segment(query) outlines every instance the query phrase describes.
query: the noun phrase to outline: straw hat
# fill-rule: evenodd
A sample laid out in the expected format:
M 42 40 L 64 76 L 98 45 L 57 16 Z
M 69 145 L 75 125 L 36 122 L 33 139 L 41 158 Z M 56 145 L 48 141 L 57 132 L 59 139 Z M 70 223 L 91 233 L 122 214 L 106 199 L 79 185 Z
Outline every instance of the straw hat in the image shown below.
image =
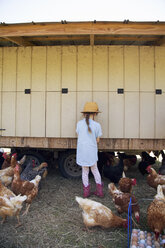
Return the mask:
M 99 108 L 98 110 L 98 106 L 96 102 L 86 102 L 84 106 L 84 108 L 82 112 L 80 113 L 100 113 Z

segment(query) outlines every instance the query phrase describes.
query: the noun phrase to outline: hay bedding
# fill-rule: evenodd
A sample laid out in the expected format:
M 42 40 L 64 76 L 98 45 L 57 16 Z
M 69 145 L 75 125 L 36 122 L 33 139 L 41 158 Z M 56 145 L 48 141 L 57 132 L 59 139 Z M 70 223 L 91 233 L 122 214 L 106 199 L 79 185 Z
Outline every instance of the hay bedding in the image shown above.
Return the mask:
M 48 176 L 45 181 L 43 181 L 38 195 L 31 205 L 27 216 L 20 216 L 22 226 L 16 229 L 15 225 L 17 221 L 15 217 L 9 218 L 8 216 L 6 223 L 0 225 L 0 248 L 65 248 L 70 247 L 77 248 L 84 248 L 88 247 L 97 248 L 121 248 L 127 248 L 127 229 L 119 228 L 104 230 L 99 227 L 95 227 L 89 232 L 85 231 L 82 219 L 82 212 L 79 208 L 77 203 L 75 200 L 75 196 L 82 196 L 82 184 L 81 179 L 73 180 L 63 178 L 57 169 L 51 169 Z M 127 176 L 134 177 L 136 176 L 138 185 L 134 187 L 134 191 L 133 191 L 139 200 L 140 208 L 140 225 L 134 227 L 143 230 L 148 230 L 150 231 L 146 223 L 146 214 L 147 208 L 151 201 L 146 199 L 152 199 L 155 194 L 155 190 L 149 187 L 146 182 L 146 176 L 142 176 L 135 165 L 131 170 L 126 173 Z M 104 185 L 104 189 L 105 197 L 101 199 L 95 196 L 89 198 L 100 202 L 111 209 L 115 213 L 117 213 L 111 198 L 108 192 L 107 188 L 109 180 L 103 177 Z M 90 178 L 91 187 L 95 190 L 95 184 L 93 178 Z M 125 218 L 127 214 L 122 214 L 123 218 Z

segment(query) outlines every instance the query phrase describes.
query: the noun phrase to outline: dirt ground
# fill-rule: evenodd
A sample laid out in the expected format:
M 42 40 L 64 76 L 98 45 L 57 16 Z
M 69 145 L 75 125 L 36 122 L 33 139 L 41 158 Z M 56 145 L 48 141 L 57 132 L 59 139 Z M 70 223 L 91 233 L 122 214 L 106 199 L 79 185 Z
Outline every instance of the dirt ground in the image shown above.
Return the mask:
M 128 247 L 127 229 L 122 228 L 108 229 L 103 229 L 99 227 L 92 228 L 90 232 L 88 232 L 84 229 L 84 225 L 82 219 L 82 212 L 79 207 L 77 202 L 75 200 L 75 196 L 82 196 L 82 184 L 81 179 L 74 180 L 63 178 L 57 168 L 55 168 L 50 170 L 46 180 L 41 182 L 41 188 L 37 196 L 32 203 L 27 216 L 20 216 L 22 224 L 19 228 L 14 228 L 17 221 L 15 217 L 8 217 L 6 223 L 0 225 L 0 248 L 65 248 L 69 247 L 76 248 L 84 248 L 88 247 L 97 248 L 124 248 Z M 125 174 L 130 177 L 136 177 L 137 181 L 137 186 L 135 186 L 133 192 L 136 196 L 139 202 L 140 208 L 140 224 L 134 228 L 139 228 L 142 230 L 149 230 L 146 221 L 146 216 L 147 208 L 155 194 L 155 190 L 149 187 L 146 182 L 146 176 L 142 176 L 138 170 L 137 165 L 135 165 Z M 109 180 L 103 177 L 105 198 L 99 198 L 95 196 L 91 196 L 90 199 L 100 202 L 111 209 L 114 213 L 118 214 L 108 192 L 108 186 Z M 95 188 L 95 184 L 92 176 L 90 181 L 93 191 Z M 127 215 L 123 213 L 122 218 L 127 217 Z M 24 210 L 23 207 L 21 214 Z

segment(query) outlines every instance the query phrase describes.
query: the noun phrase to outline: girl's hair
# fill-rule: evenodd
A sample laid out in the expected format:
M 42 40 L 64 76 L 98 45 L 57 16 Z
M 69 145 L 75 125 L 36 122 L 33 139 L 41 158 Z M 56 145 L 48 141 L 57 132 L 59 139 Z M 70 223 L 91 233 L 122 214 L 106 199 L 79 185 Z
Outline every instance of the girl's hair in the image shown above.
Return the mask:
M 93 113 L 91 113 L 87 112 L 89 113 L 84 113 L 85 118 L 87 126 L 88 126 L 88 132 L 91 133 L 92 131 L 89 125 L 89 118 L 91 114 L 94 115 L 96 113 L 91 112 Z

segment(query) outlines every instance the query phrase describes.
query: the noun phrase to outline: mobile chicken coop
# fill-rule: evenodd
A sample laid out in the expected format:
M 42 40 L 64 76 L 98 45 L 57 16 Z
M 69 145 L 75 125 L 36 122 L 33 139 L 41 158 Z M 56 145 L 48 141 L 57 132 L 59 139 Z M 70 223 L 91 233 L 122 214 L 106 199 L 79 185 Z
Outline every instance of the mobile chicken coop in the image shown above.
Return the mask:
M 86 101 L 96 101 L 102 113 L 97 117 L 102 126 L 103 134 L 99 146 L 100 150 L 116 151 L 120 150 L 127 151 L 156 150 L 165 149 L 165 22 L 131 22 L 127 20 L 123 22 L 68 22 L 64 21 L 53 23 L 44 23 L 0 24 L 0 129 L 0 146 L 11 148 L 20 154 L 25 154 L 39 162 L 46 158 L 59 158 L 59 166 L 63 176 L 78 177 L 81 172 L 75 161 L 76 137 L 75 131 L 77 122 L 81 117 L 81 111 Z

